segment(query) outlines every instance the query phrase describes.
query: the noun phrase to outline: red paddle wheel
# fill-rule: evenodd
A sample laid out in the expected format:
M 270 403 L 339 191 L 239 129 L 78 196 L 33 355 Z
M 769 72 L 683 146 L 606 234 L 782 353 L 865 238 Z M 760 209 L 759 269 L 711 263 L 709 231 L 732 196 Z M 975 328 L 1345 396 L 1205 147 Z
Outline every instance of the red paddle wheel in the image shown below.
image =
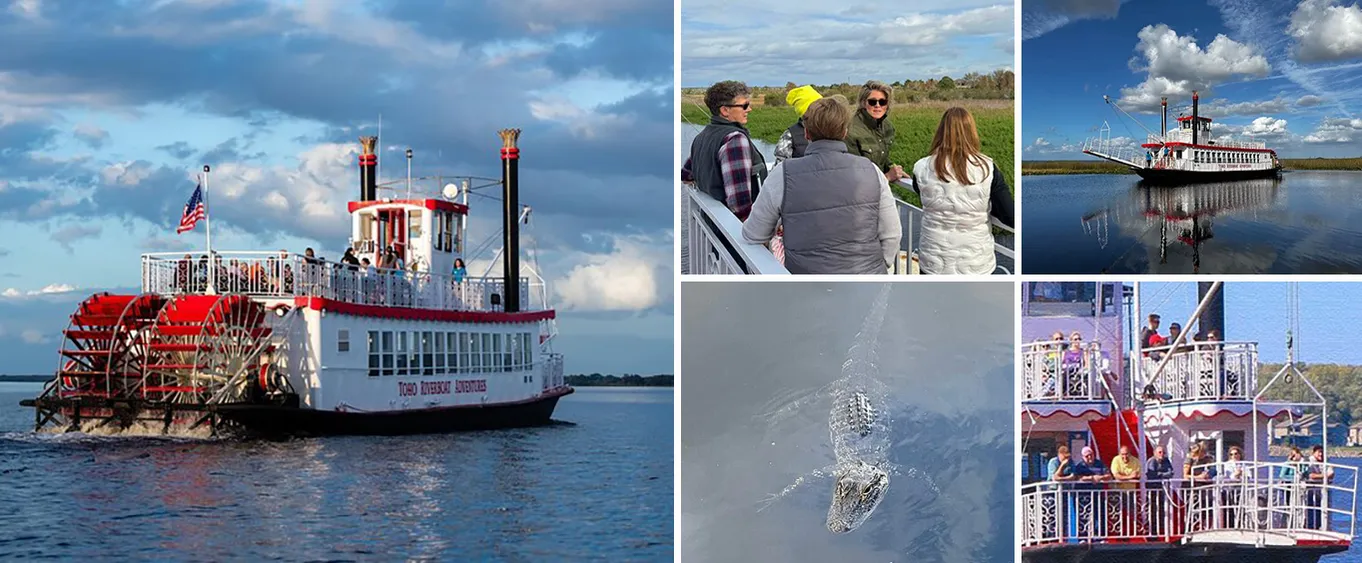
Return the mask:
M 99 420 L 98 428 L 116 421 L 125 429 L 135 421 L 162 422 L 167 433 L 172 425 L 186 424 L 191 428 L 212 420 L 209 405 L 253 401 L 282 386 L 270 361 L 274 348 L 268 310 L 244 295 L 113 295 L 105 293 L 90 296 L 72 316 L 61 352 L 62 362 L 55 383 L 43 394 L 50 408 L 39 414 L 39 426 L 63 419 L 71 429 L 81 428 L 82 420 Z

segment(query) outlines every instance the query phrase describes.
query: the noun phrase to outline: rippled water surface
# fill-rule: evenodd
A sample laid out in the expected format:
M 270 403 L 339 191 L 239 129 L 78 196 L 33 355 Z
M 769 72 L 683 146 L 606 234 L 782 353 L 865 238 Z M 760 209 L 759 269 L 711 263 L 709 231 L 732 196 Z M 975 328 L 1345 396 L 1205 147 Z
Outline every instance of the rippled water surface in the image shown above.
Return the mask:
M 37 394 L 39 384 L 0 383 L 0 559 L 117 560 L 405 560 L 410 559 L 543 561 L 564 559 L 670 561 L 673 556 L 673 405 L 671 389 L 581 389 L 560 402 L 553 418 L 572 423 L 532 429 L 408 437 L 341 437 L 272 442 L 217 442 L 32 435 L 32 410 L 19 407 L 18 400 Z
M 1362 172 L 1330 171 L 1287 171 L 1280 180 L 1259 180 L 1178 187 L 1146 187 L 1134 175 L 1091 175 L 1025 176 L 1022 182 L 1023 236 L 1022 264 L 1026 273 L 1046 274 L 1147 273 L 1187 274 L 1196 273 L 1362 273 Z
M 847 351 L 880 287 L 879 283 L 686 283 L 682 285 L 682 341 L 681 556 L 685 561 L 1012 562 L 1014 553 L 1013 338 L 1014 287 L 1011 283 L 894 284 L 879 341 L 880 379 L 889 387 L 892 422 L 890 461 L 930 476 L 938 491 L 923 478 L 892 476 L 885 499 L 861 528 L 836 536 L 824 526 L 834 483 L 818 478 L 758 513 L 759 502 L 808 472 L 832 463 L 828 424 L 829 400 L 816 401 L 786 418 L 768 422 L 762 415 L 792 405 L 799 397 L 840 377 Z

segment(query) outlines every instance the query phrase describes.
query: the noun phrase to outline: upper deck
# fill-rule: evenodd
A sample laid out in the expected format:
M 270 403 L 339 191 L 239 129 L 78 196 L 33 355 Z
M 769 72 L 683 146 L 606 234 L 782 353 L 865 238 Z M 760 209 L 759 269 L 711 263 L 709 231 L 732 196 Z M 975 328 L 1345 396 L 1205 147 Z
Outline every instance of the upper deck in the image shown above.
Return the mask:
M 142 255 L 142 292 L 167 295 L 217 293 L 237 293 L 268 300 L 294 300 L 300 298 L 319 298 L 339 303 L 399 309 L 458 312 L 503 312 L 505 283 L 501 277 L 467 277 L 457 282 L 453 276 L 428 272 L 374 268 L 371 273 L 360 267 L 288 253 L 282 256 L 279 252 L 213 252 L 215 265 L 210 267 L 209 255 L 202 252 L 192 253 L 155 253 Z M 521 277 L 520 300 L 522 313 L 549 313 L 544 281 Z

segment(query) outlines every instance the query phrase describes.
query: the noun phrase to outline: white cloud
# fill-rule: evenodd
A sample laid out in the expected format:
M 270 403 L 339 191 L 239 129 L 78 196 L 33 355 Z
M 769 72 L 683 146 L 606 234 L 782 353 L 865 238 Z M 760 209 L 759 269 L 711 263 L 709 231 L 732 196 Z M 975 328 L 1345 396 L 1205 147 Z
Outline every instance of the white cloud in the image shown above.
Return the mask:
M 40 289 L 36 290 L 22 291 L 16 288 L 8 288 L 0 292 L 0 296 L 11 298 L 15 298 L 58 294 L 69 293 L 76 290 L 74 286 L 67 284 L 50 284 Z
M 109 137 L 109 133 L 96 125 L 83 123 L 78 125 L 74 128 L 73 133 L 80 140 L 95 148 L 100 148 Z
M 1121 106 L 1129 111 L 1158 112 L 1161 96 L 1177 99 L 1189 97 L 1193 90 L 1200 90 L 1208 96 L 1212 87 L 1240 76 L 1264 76 L 1271 70 L 1268 62 L 1254 47 L 1237 42 L 1224 35 L 1218 35 L 1203 50 L 1190 35 L 1183 36 L 1164 24 L 1144 27 L 1138 34 L 1140 40 L 1135 49 L 1141 54 L 1131 61 L 1132 70 L 1148 72 L 1147 79 L 1138 86 L 1121 89 Z
M 540 120 L 554 122 L 564 125 L 577 137 L 583 139 L 601 138 L 627 129 L 631 121 L 630 115 L 602 114 L 579 106 L 565 98 L 557 97 L 546 97 L 531 101 L 528 105 L 532 116 Z
M 1252 101 L 1232 103 L 1225 99 L 1217 99 L 1207 104 L 1202 104 L 1199 109 L 1200 116 L 1216 118 L 1237 115 L 1257 115 L 1289 112 L 1292 103 L 1280 97 L 1272 100 Z
M 1276 119 L 1269 117 L 1258 117 L 1243 129 L 1244 133 L 1255 136 L 1268 135 L 1279 135 L 1287 132 L 1287 121 L 1284 119 Z
M 40 20 L 42 16 L 42 9 L 41 0 L 14 0 L 10 3 L 9 12 L 26 19 L 35 20 Z
M 1313 107 L 1319 105 L 1325 101 L 1323 97 L 1312 95 L 1305 95 L 1296 100 L 1296 105 L 1300 107 Z
M 1111 19 L 1117 17 L 1121 4 L 1130 0 L 1028 0 L 1023 4 L 1022 25 L 1022 34 L 1023 40 L 1033 39 L 1078 20 L 1091 19 Z
M 607 253 L 580 256 L 579 263 L 553 284 L 563 310 L 590 311 L 640 311 L 661 305 L 670 299 L 672 281 L 671 254 L 660 251 L 663 247 L 670 248 L 670 237 L 661 242 L 641 236 L 614 236 L 613 249 Z
M 1362 9 L 1355 3 L 1348 6 L 1337 5 L 1336 0 L 1303 0 L 1292 14 L 1286 33 L 1296 40 L 1295 57 L 1300 62 L 1308 63 L 1355 58 L 1362 55 Z
M 1314 131 L 1302 139 L 1304 143 L 1317 144 L 1348 143 L 1362 138 L 1359 134 L 1362 130 L 1362 119 L 1344 118 L 1324 118 Z
M 31 344 L 41 344 L 49 341 L 48 337 L 42 332 L 35 329 L 26 329 L 20 332 L 21 339 L 26 343 Z

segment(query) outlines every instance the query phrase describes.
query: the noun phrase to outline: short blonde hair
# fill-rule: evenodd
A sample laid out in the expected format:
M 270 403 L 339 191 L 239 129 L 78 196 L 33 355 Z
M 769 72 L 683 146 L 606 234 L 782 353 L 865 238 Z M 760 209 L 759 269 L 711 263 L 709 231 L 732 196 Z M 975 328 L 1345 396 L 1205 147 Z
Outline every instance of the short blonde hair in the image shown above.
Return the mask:
M 887 108 L 892 106 L 893 92 L 892 87 L 882 82 L 875 80 L 870 80 L 863 85 L 859 95 L 858 106 L 864 106 L 872 92 L 877 91 L 885 95 L 888 105 L 884 106 Z
M 848 108 L 835 100 L 827 98 L 822 98 L 810 104 L 804 115 L 804 125 L 811 141 L 824 140 L 844 140 L 848 132 L 850 121 L 850 115 Z

